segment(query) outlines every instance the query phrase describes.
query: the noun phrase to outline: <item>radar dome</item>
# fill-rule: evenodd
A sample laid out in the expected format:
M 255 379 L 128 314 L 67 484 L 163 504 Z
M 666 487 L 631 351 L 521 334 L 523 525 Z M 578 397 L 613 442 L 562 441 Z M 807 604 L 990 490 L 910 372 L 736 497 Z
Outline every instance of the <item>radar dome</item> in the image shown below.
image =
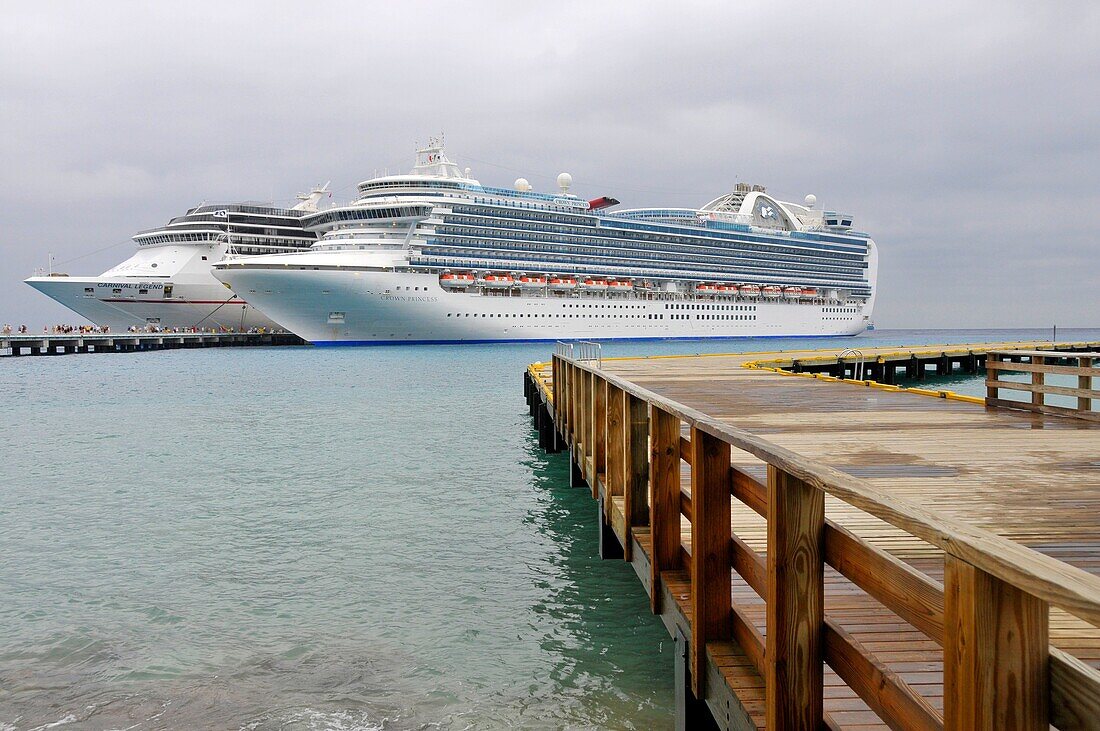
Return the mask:
M 816 204 L 817 200 L 815 195 L 810 194 L 805 197 L 804 201 L 807 208 L 813 208 Z
M 529 183 L 527 179 L 521 177 L 517 179 L 514 183 L 514 189 L 523 192 L 530 191 L 532 188 L 531 184 Z
M 557 181 L 562 193 L 566 193 L 571 185 L 572 181 L 572 177 L 569 173 L 563 172 L 557 176 Z

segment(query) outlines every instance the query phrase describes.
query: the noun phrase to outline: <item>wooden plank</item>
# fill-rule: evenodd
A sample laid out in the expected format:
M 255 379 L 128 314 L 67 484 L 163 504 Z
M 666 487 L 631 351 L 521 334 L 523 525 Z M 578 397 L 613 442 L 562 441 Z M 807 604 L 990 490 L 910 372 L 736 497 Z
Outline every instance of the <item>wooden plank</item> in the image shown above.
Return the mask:
M 766 598 L 767 574 L 766 559 L 755 551 L 743 540 L 734 533 L 731 537 L 731 561 L 732 567 L 761 598 Z
M 767 518 L 767 488 L 753 477 L 736 466 L 731 466 L 731 491 L 733 496 L 763 517 Z
M 648 492 L 649 470 L 649 421 L 648 406 L 643 400 L 622 391 L 624 410 L 624 455 L 623 459 L 624 479 L 624 518 L 628 538 L 624 553 L 625 560 L 632 561 L 632 542 L 629 538 L 634 527 L 649 526 L 649 496 Z
M 1033 393 L 1043 393 L 1073 397 L 1100 398 L 1100 391 L 1086 387 L 1082 388 L 1060 386 L 1042 383 L 1024 383 L 1001 380 L 986 380 L 987 387 L 995 385 L 1001 389 Z M 1083 380 L 1088 380 L 1088 376 L 1079 376 Z M 1035 375 L 1044 375 L 1040 373 Z
M 651 607 L 655 613 L 660 612 L 660 576 L 663 571 L 680 569 L 680 421 L 677 417 L 653 405 L 650 410 L 651 449 L 650 460 L 650 492 L 651 528 L 653 552 L 651 564 Z
M 1002 350 L 997 349 L 989 351 L 990 354 L 1019 356 L 1034 357 L 1043 357 L 1066 358 L 1071 359 L 1081 357 L 1100 358 L 1100 353 L 1094 352 L 1063 351 L 1059 350 Z
M 731 639 L 731 592 L 730 555 L 731 537 L 729 476 L 731 460 L 729 444 L 712 436 L 693 431 L 691 437 L 691 546 L 692 615 L 691 658 L 692 684 L 697 697 L 701 697 L 705 688 L 705 646 L 710 641 Z
M 693 455 L 690 441 L 688 439 L 681 436 L 680 439 L 680 451 L 681 459 L 691 466 L 692 463 Z
M 763 677 L 766 671 L 766 642 L 764 637 L 750 618 L 746 608 L 736 603 L 731 601 L 731 637 L 739 646 L 752 663 L 756 671 Z
M 900 676 L 878 660 L 854 638 L 832 620 L 825 619 L 824 652 L 826 661 L 847 684 L 866 702 L 873 711 L 893 729 L 917 729 L 923 731 L 935 731 L 944 727 L 942 717 L 926 700 L 912 689 Z
M 1090 411 L 1082 411 L 1072 408 L 1049 405 L 1038 406 L 1034 404 L 1026 402 L 1001 399 L 993 399 L 987 398 L 985 403 L 989 406 L 1011 409 L 1031 411 L 1037 413 L 1071 417 L 1089 421 L 1100 421 L 1100 412 Z
M 862 541 L 846 529 L 828 520 L 825 530 L 825 560 L 854 583 L 898 615 L 938 642 L 943 643 L 944 609 L 943 589 L 938 583 L 891 555 Z
M 1083 368 L 1079 366 L 1065 366 L 1048 364 L 1014 363 L 991 361 L 987 361 L 987 370 L 1008 371 L 1027 373 L 1038 372 L 1068 376 L 1095 375 L 1096 368 Z
M 1050 651 L 1050 696 L 1051 724 L 1063 731 L 1071 731 L 1100 728 L 1100 671 L 1063 651 L 1052 647 Z
M 767 727 L 770 731 L 792 729 L 817 729 L 822 722 L 822 635 L 824 600 L 824 492 L 769 464 L 768 485 L 766 636 Z
M 1044 730 L 1049 727 L 1048 607 L 1046 603 L 960 559 L 948 554 L 945 567 L 945 641 L 944 648 L 945 728 L 971 731 Z

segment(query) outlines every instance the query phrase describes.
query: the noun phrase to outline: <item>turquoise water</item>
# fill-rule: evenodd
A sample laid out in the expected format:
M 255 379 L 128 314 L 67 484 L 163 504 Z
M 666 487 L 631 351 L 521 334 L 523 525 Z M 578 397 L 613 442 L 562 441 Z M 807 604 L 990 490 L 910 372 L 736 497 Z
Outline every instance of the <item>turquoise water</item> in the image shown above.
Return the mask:
M 4 415 L 0 422 L 0 729 L 66 728 L 428 729 L 545 728 L 672 728 L 672 644 L 627 564 L 597 559 L 595 506 L 585 491 L 568 488 L 567 457 L 539 451 L 522 396 L 521 372 L 529 361 L 549 358 L 550 345 L 223 349 L 0 360 Z M 1046 336 L 1046 331 L 878 331 L 856 339 L 650 342 L 606 345 L 604 355 L 618 355 L 955 342 Z M 1100 330 L 1058 333 L 1065 339 L 1100 339 Z

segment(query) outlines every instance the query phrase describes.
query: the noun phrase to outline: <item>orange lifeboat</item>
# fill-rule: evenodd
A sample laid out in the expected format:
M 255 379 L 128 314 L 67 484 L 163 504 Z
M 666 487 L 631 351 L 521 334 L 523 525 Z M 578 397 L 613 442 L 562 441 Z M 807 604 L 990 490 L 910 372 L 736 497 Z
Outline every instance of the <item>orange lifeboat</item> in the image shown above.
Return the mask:
M 709 295 L 718 294 L 718 288 L 717 284 L 705 283 L 696 284 L 695 291 L 698 294 Z
M 613 280 L 608 283 L 610 290 L 618 292 L 630 292 L 633 288 L 633 282 L 630 280 Z
M 816 288 L 808 287 L 803 287 L 801 290 L 801 294 L 802 298 L 811 299 L 818 297 L 818 292 Z
M 507 274 L 487 274 L 479 281 L 483 286 L 491 288 L 506 288 L 511 287 L 514 283 L 513 277 Z
M 783 294 L 783 288 L 775 285 L 767 285 L 762 288 L 761 292 L 765 298 L 780 298 Z
M 442 287 L 450 289 L 455 289 L 466 288 L 474 284 L 476 280 L 472 274 L 461 272 L 445 272 L 439 276 L 439 282 Z
M 797 300 L 801 298 L 802 294 L 802 288 L 791 286 L 783 289 L 783 292 L 786 299 L 791 300 Z
M 717 289 L 719 295 L 726 296 L 735 296 L 738 292 L 738 288 L 736 285 L 728 284 L 718 284 Z
M 580 285 L 581 289 L 589 291 L 605 291 L 608 289 L 608 285 L 607 281 L 601 278 L 590 278 L 583 281 Z
M 540 289 L 546 286 L 547 282 L 546 276 L 538 275 L 524 275 L 519 278 L 518 282 L 520 289 Z
M 744 297 L 749 298 L 755 298 L 759 297 L 761 293 L 761 289 L 758 285 L 752 284 L 741 285 L 739 289 L 740 294 Z
M 577 286 L 577 280 L 572 277 L 550 277 L 548 285 L 549 289 L 553 291 L 569 291 L 575 289 Z

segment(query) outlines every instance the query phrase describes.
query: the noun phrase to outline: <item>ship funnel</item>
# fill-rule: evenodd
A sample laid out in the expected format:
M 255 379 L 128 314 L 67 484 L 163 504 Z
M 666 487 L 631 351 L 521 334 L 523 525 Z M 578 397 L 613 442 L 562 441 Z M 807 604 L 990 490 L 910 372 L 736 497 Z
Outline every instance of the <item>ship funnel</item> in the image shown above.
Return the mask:
M 327 181 L 324 185 L 314 188 L 308 193 L 301 193 L 297 195 L 298 202 L 291 210 L 307 211 L 314 212 L 318 210 L 318 204 L 327 192 L 331 181 Z

